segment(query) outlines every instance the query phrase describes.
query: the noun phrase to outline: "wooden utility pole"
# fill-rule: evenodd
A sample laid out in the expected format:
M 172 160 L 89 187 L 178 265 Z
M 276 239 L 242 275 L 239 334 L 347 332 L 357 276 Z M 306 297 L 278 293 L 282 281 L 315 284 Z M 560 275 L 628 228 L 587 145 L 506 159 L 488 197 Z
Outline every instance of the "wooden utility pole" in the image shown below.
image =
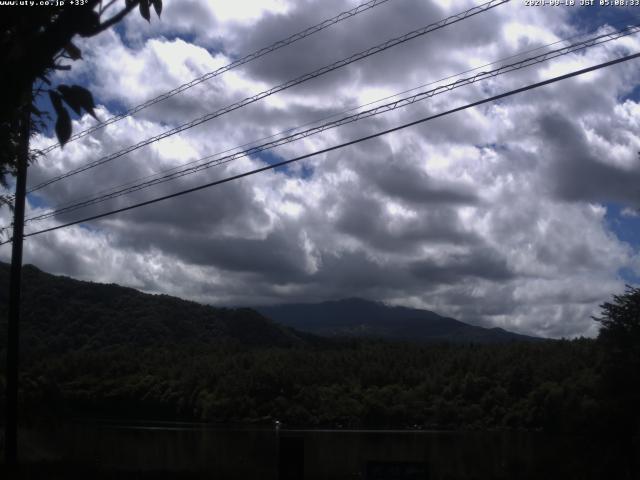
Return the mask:
M 8 467 L 12 468 L 18 465 L 17 431 L 18 395 L 19 334 L 22 262 L 27 169 L 28 165 L 30 129 L 30 101 L 23 106 L 24 110 L 21 116 L 20 135 L 20 147 L 18 153 L 13 227 L 12 250 L 10 277 L 7 348 L 5 439 L 5 460 Z

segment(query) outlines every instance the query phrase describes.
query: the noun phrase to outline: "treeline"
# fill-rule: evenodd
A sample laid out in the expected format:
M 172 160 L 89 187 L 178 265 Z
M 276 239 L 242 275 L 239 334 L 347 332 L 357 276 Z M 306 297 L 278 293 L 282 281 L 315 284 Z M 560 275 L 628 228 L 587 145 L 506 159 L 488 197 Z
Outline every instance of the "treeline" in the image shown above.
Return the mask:
M 482 346 L 472 345 L 441 345 L 423 346 L 365 341 L 306 347 L 247 348 L 239 346 L 169 345 L 140 348 L 128 346 L 115 347 L 95 352 L 85 350 L 32 359 L 24 366 L 21 382 L 21 404 L 27 417 L 37 412 L 58 416 L 102 416 L 129 418 L 199 420 L 210 422 L 270 422 L 276 419 L 293 426 L 370 427 L 382 426 L 448 429 L 480 429 L 507 428 L 579 433 L 606 430 L 609 417 L 599 369 L 602 356 L 596 340 L 581 340 Z

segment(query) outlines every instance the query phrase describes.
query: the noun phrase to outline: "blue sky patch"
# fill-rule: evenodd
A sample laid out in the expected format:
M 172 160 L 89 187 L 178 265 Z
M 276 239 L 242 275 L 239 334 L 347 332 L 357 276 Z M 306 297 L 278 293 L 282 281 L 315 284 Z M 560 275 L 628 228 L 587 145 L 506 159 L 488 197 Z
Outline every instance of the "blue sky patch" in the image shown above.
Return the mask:
M 636 251 L 640 250 L 640 211 L 638 211 L 638 216 L 627 215 L 622 213 L 625 207 L 618 204 L 609 203 L 605 205 L 607 212 L 605 216 L 605 220 L 610 230 L 616 235 L 618 239 L 631 245 Z
M 254 155 L 262 161 L 270 165 L 273 165 L 277 163 L 281 162 L 285 160 L 284 158 L 274 154 L 273 152 L 267 151 L 263 151 Z M 287 175 L 292 175 L 288 165 L 284 165 L 286 166 L 276 167 L 274 170 L 281 173 L 285 173 Z
M 627 100 L 631 100 L 635 102 L 640 102 L 640 85 L 636 85 L 628 94 L 623 96 L 619 99 L 620 103 L 622 103 Z
M 589 33 L 606 24 L 618 28 L 629 25 L 640 23 L 640 18 L 637 8 L 629 7 L 598 6 L 599 0 L 595 0 L 594 6 L 578 6 L 572 9 L 571 23 L 581 30 Z M 576 0 L 577 5 L 580 0 Z
M 50 204 L 43 199 L 43 198 L 36 194 L 29 194 L 28 193 L 27 198 L 29 205 L 33 208 L 49 208 Z
M 640 285 L 640 277 L 630 268 L 626 267 L 618 270 L 618 274 L 621 279 L 627 284 L 634 285 Z
M 638 211 L 638 217 L 623 213 L 625 207 L 618 204 L 610 203 L 606 205 L 606 213 L 605 218 L 606 224 L 610 231 L 614 233 L 619 240 L 628 244 L 633 248 L 636 253 L 640 253 L 640 211 Z M 640 284 L 640 276 L 631 267 L 623 267 L 617 271 L 619 277 L 626 283 L 634 285 Z
M 41 119 L 45 127 L 42 129 L 42 133 L 47 136 L 51 136 L 53 133 L 53 127 L 55 120 L 55 114 L 48 95 L 46 92 L 36 97 L 35 101 L 35 105 L 37 109 L 44 113 L 49 115 L 50 119 L 45 116 L 44 115 Z
M 273 170 L 277 171 L 291 177 L 295 176 L 307 180 L 313 176 L 314 171 L 313 167 L 309 165 L 303 159 L 302 161 L 278 167 Z M 289 159 L 289 157 L 285 158 L 268 151 L 264 151 L 254 155 L 267 164 L 272 165 Z

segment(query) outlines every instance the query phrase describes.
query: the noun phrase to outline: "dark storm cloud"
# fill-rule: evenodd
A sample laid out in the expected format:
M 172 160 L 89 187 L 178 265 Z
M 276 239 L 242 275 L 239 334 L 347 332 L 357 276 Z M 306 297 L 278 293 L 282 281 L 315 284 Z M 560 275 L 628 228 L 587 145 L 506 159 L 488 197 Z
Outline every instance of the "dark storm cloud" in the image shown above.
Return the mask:
M 382 297 L 387 296 L 390 291 L 402 290 L 410 286 L 410 280 L 404 268 L 390 268 L 387 262 L 376 261 L 371 254 L 363 250 L 356 250 L 322 254 L 321 259 L 321 268 L 313 277 L 313 281 L 332 298 L 344 297 L 346 292 L 353 292 L 348 295 L 363 296 L 369 298 Z M 380 282 L 380 278 L 386 278 L 384 284 Z M 402 263 L 395 267 L 403 267 Z
M 471 323 L 483 323 L 487 326 L 495 326 L 490 323 L 481 320 L 494 316 L 515 314 L 520 303 L 515 297 L 515 284 L 508 282 L 493 282 L 491 289 L 478 291 L 477 285 L 471 277 L 459 278 L 460 283 L 453 283 L 446 288 L 438 290 L 438 300 L 443 304 L 452 306 L 456 316 Z
M 77 278 L 85 277 L 88 269 L 83 258 L 77 254 L 76 250 L 70 247 L 71 242 L 65 239 L 62 239 L 52 236 L 40 238 L 37 242 L 26 240 L 25 248 L 33 257 L 37 258 L 37 267 L 49 273 L 65 275 Z
M 176 197 L 170 206 L 166 203 L 160 203 L 131 211 L 128 216 L 128 221 L 134 222 L 137 226 L 143 228 L 147 225 L 166 225 L 178 230 L 205 232 L 215 232 L 221 228 L 235 229 L 247 226 L 250 231 L 264 227 L 268 224 L 268 217 L 264 210 L 264 206 L 251 197 L 251 184 L 239 181 L 221 185 L 217 188 L 211 188 L 192 193 L 181 197 Z M 181 185 L 170 184 L 162 187 L 168 192 L 180 191 L 181 189 L 203 184 L 209 178 L 194 176 Z M 151 195 L 152 199 L 160 193 L 156 191 Z M 220 177 L 224 177 L 221 171 Z
M 381 6 L 376 11 L 363 14 L 317 35 L 296 44 L 296 48 L 289 48 L 282 54 L 252 62 L 247 68 L 251 75 L 273 84 L 277 84 L 345 58 L 368 48 L 445 18 L 448 14 L 434 2 L 414 2 L 409 9 L 406 2 L 400 1 Z M 452 61 L 443 46 L 451 44 L 479 47 L 496 39 L 496 32 L 491 26 L 491 19 L 496 13 L 489 12 L 466 20 L 464 29 L 445 28 L 414 39 L 333 73 L 296 88 L 301 91 L 308 89 L 316 96 L 319 88 L 325 90 L 356 81 L 373 85 L 393 84 L 410 78 L 417 82 L 435 78 L 430 75 L 443 71 L 441 65 L 450 65 Z M 240 35 L 241 43 L 234 45 L 239 51 L 248 52 L 282 37 L 283 32 L 294 32 L 299 30 L 300 25 L 313 25 L 318 19 L 317 10 L 309 7 L 308 2 L 296 2 L 295 7 L 286 14 L 267 15 Z M 325 2 L 326 12 L 345 10 L 345 5 L 340 2 Z M 426 78 L 423 72 L 430 72 Z
M 473 250 L 469 253 L 446 256 L 440 261 L 431 259 L 414 261 L 410 267 L 411 272 L 419 279 L 438 284 L 453 284 L 464 280 L 470 277 L 495 281 L 507 281 L 516 277 L 515 273 L 510 269 L 504 257 L 494 250 L 489 248 L 479 248 Z
M 563 113 L 544 114 L 538 122 L 544 137 L 543 150 L 552 161 L 547 172 L 550 186 L 554 194 L 563 199 L 573 201 L 591 201 L 600 202 L 615 201 L 625 204 L 640 205 L 640 162 L 636 161 L 637 168 L 628 169 L 613 165 L 604 158 L 599 158 L 588 143 L 585 134 L 576 123 L 571 121 Z
M 540 245 L 536 250 L 536 257 L 539 262 L 543 264 L 554 265 L 554 267 L 559 268 L 568 273 L 586 272 L 606 268 L 605 260 L 602 257 L 602 253 L 585 243 L 578 243 L 572 242 L 572 245 L 568 245 L 561 249 L 557 249 L 552 248 L 548 245 Z
M 376 259 L 365 250 L 346 250 L 338 252 L 322 252 L 319 261 L 319 270 L 294 279 L 289 273 L 288 280 L 284 278 L 279 281 L 270 276 L 259 276 L 252 272 L 245 272 L 239 276 L 235 275 L 229 279 L 233 286 L 224 292 L 230 297 L 222 303 L 239 305 L 274 304 L 292 301 L 290 296 L 294 294 L 297 302 L 311 302 L 330 299 L 341 299 L 348 295 L 375 300 L 387 298 L 391 295 L 404 294 L 408 292 L 423 293 L 430 290 L 430 286 L 417 287 L 404 263 L 396 264 L 391 269 L 388 263 Z M 386 279 L 384 283 L 379 281 L 383 275 Z M 234 285 L 238 278 L 242 280 Z
M 269 219 L 262 204 L 253 199 L 250 193 L 251 185 L 245 182 L 236 182 L 223 185 L 217 189 L 209 189 L 176 198 L 171 204 L 161 203 L 131 211 L 124 218 L 126 223 L 112 227 L 117 233 L 117 242 L 120 246 L 144 251 L 150 248 L 157 248 L 190 263 L 217 265 L 225 269 L 246 270 L 252 263 L 257 271 L 264 273 L 272 270 L 275 275 L 282 269 L 296 270 L 291 262 L 298 261 L 296 232 L 271 231 L 265 238 L 258 232 L 269 227 Z M 291 260 L 286 260 L 287 250 L 291 253 Z
M 247 238 L 240 236 L 225 235 L 217 236 L 191 235 L 180 232 L 168 232 L 157 229 L 147 229 L 149 234 L 146 244 L 147 248 L 157 248 L 170 255 L 174 255 L 186 263 L 204 266 L 213 265 L 224 271 L 250 273 L 257 276 L 266 277 L 272 282 L 291 281 L 299 281 L 304 272 L 305 256 L 300 239 L 289 232 L 278 230 L 271 232 L 264 238 Z M 141 248 L 142 240 L 139 236 L 137 248 Z
M 452 182 L 435 179 L 431 177 L 422 169 L 417 166 L 414 157 L 409 162 L 397 161 L 393 158 L 377 168 L 363 171 L 365 178 L 369 177 L 381 191 L 393 198 L 407 202 L 416 207 L 421 206 L 444 204 L 475 205 L 479 200 L 477 194 L 468 186 Z
M 213 232 L 223 224 L 229 227 L 248 226 L 252 229 L 264 227 L 268 222 L 263 206 L 252 198 L 250 193 L 251 187 L 247 182 L 234 182 L 173 199 L 172 203 L 163 202 L 135 209 L 122 214 L 121 218 L 126 222 L 132 222 L 137 232 L 146 226 L 164 225 L 171 229 L 182 229 L 186 231 Z M 152 188 L 80 209 L 56 215 L 56 220 L 63 223 L 121 208 L 203 184 L 208 181 L 224 178 L 231 173 L 223 170 L 217 171 L 211 170 L 197 175 L 193 175 Z M 95 175 L 86 178 L 86 182 L 74 182 L 72 191 L 68 183 L 60 182 L 43 193 L 47 199 L 64 198 L 81 198 L 85 195 L 94 195 L 100 188 L 100 178 Z M 78 183 L 83 184 L 81 189 L 77 188 Z M 110 218 L 102 221 L 110 222 Z M 126 176 L 120 180 L 125 181 Z
M 394 218 L 386 211 L 384 200 L 365 195 L 345 195 L 340 206 L 340 213 L 335 223 L 335 228 L 340 231 L 360 240 L 363 244 L 383 250 L 407 253 L 414 252 L 423 244 L 428 243 L 472 244 L 478 242 L 478 237 L 472 232 L 466 231 L 462 225 L 455 209 L 441 205 L 427 206 L 419 209 L 414 217 L 406 218 Z

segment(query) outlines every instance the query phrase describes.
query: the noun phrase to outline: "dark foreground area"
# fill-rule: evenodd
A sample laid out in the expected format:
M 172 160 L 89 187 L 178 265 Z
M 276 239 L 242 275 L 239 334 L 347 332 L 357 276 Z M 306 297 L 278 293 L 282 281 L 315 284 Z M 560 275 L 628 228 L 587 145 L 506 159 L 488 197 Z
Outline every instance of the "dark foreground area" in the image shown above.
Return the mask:
M 167 480 L 171 479 L 182 480 L 198 480 L 212 477 L 205 474 L 152 471 L 148 472 L 127 471 L 101 468 L 94 465 L 68 462 L 48 462 L 46 463 L 30 463 L 9 471 L 4 465 L 0 466 L 0 475 L 4 478 L 12 478 L 21 480 L 42 479 L 60 480 L 75 479 L 115 480 L 120 479 L 128 480 L 139 479 L 152 479 Z
M 217 428 L 200 424 L 82 422 L 62 424 L 51 430 L 23 430 L 20 436 L 23 465 L 14 477 L 24 479 L 76 478 L 109 479 L 114 478 L 239 479 L 369 479 L 420 480 L 523 479 L 630 479 L 628 460 L 615 439 L 522 432 L 443 432 L 399 430 L 316 430 Z M 635 463 L 640 456 L 639 441 L 633 444 Z

